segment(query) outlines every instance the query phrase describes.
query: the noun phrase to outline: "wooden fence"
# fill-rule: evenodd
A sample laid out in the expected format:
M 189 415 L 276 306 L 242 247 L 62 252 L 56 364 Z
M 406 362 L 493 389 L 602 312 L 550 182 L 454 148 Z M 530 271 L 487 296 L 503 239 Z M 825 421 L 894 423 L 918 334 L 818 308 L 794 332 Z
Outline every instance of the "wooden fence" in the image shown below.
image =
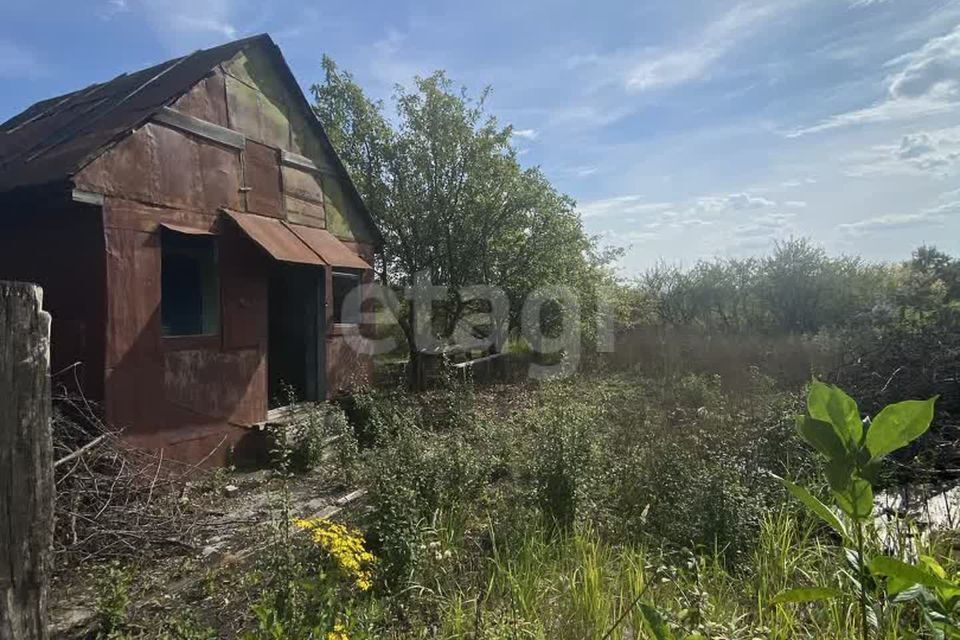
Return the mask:
M 33 284 L 0 282 L 0 640 L 47 639 L 47 589 L 52 557 L 54 491 L 49 364 L 50 317 L 42 309 L 42 290 Z

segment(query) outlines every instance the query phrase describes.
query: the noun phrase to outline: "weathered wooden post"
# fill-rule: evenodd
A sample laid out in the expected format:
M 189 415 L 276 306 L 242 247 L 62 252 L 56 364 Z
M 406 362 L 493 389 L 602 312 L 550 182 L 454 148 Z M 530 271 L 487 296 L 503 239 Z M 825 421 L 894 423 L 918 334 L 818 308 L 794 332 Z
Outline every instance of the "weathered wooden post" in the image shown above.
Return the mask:
M 42 291 L 39 286 L 22 283 L 0 282 L 0 640 L 47 639 L 46 598 L 52 550 L 54 507 L 54 491 L 49 364 L 50 316 L 42 310 Z

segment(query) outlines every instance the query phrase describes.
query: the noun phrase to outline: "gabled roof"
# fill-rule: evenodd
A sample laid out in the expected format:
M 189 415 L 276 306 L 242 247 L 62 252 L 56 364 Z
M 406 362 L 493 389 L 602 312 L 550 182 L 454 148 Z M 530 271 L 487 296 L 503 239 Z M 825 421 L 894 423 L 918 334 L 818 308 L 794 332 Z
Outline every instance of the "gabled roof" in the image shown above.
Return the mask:
M 379 243 L 380 233 L 373 219 L 276 45 L 266 33 L 190 54 L 77 91 L 39 102 L 0 125 L 0 193 L 53 183 L 66 183 L 74 174 L 117 142 L 151 119 L 158 111 L 174 102 L 219 65 L 248 48 L 262 47 L 276 63 L 276 70 L 314 126 L 319 137 L 347 186 L 347 192 L 367 220 Z

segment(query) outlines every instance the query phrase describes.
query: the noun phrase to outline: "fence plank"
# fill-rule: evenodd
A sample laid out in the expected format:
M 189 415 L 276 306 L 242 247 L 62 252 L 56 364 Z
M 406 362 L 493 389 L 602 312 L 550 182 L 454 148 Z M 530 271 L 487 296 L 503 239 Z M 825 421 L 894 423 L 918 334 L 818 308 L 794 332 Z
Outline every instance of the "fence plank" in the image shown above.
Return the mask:
M 49 368 L 50 317 L 42 309 L 42 291 L 38 286 L 22 283 L 0 282 L 0 640 L 47 639 L 46 619 L 47 589 L 51 560 L 54 491 Z

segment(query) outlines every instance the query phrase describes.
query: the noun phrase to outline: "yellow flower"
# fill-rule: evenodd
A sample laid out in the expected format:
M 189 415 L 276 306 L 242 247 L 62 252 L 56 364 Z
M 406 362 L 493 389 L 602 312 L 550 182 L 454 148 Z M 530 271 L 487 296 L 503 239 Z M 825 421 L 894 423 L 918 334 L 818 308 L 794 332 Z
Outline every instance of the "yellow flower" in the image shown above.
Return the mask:
M 339 622 L 335 623 L 333 631 L 328 632 L 326 636 L 326 640 L 349 640 L 349 637 L 346 632 L 344 625 Z
M 349 529 L 344 525 L 325 519 L 295 519 L 293 523 L 296 527 L 309 533 L 313 542 L 327 553 L 335 563 L 342 574 L 352 580 L 358 589 L 365 591 L 372 587 L 372 566 L 376 560 L 375 556 L 365 549 L 362 534 L 358 531 Z

